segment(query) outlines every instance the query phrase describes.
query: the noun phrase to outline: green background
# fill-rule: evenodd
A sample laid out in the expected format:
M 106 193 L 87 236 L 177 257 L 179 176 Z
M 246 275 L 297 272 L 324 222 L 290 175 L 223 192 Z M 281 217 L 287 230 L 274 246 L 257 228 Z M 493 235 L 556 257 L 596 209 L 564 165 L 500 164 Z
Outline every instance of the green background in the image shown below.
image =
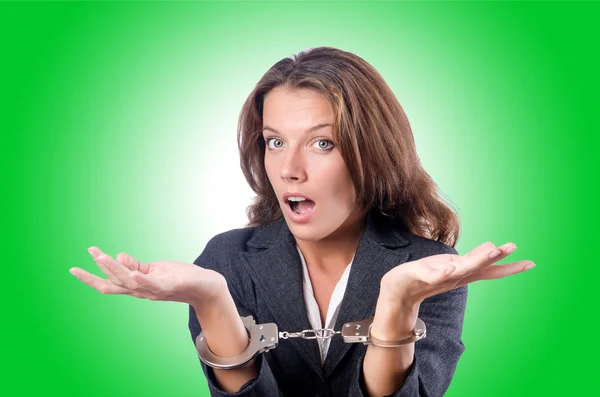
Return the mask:
M 113 256 L 124 250 L 143 261 L 166 260 L 193 262 L 213 234 L 245 225 L 244 210 L 252 195 L 238 166 L 236 139 L 237 116 L 244 100 L 264 72 L 278 60 L 308 47 L 328 45 L 356 53 L 377 68 L 395 92 L 411 122 L 421 160 L 463 220 L 458 252 L 463 254 L 484 241 L 517 243 L 518 249 L 510 258 L 534 260 L 537 268 L 505 279 L 471 283 L 463 336 L 466 348 L 446 396 L 559 396 L 584 394 L 597 384 L 597 333 L 591 325 L 597 312 L 598 271 L 591 254 L 597 250 L 598 198 L 599 63 L 598 55 L 600 3 L 249 3 L 1 3 L 0 7 L 3 246 L 3 395 L 209 396 L 187 325 L 186 304 L 147 301 L 125 296 L 104 296 L 78 281 L 67 270 L 75 265 L 101 275 L 86 249 L 94 244 Z

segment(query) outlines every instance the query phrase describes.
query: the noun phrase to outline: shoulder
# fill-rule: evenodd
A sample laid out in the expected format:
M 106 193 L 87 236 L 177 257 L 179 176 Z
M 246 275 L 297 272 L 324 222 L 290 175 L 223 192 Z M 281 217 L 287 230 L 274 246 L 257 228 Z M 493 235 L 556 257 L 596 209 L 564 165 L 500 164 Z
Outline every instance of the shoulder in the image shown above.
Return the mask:
M 218 234 L 211 238 L 206 245 L 205 250 L 211 254 L 217 254 L 221 256 L 236 255 L 241 252 L 271 245 L 284 231 L 285 222 L 283 219 L 270 224 L 233 229 Z
M 238 228 L 222 232 L 211 238 L 206 245 L 205 251 L 214 251 L 221 254 L 226 253 L 232 253 L 243 250 L 247 243 L 255 235 L 257 227 L 246 227 L 242 228 Z
M 426 256 L 442 254 L 457 254 L 457 251 L 452 247 L 442 242 L 412 233 L 405 224 L 397 220 L 384 217 L 376 213 L 369 213 L 365 233 L 368 239 L 387 248 L 398 249 L 407 252 L 415 259 Z
M 399 232 L 409 243 L 408 248 L 412 256 L 416 259 L 433 255 L 446 254 L 458 254 L 456 249 L 442 242 L 438 241 L 414 234 L 405 230 Z
M 274 243 L 285 231 L 285 220 L 280 220 L 270 224 L 238 228 L 219 233 L 209 240 L 201 254 L 193 263 L 206 268 L 214 269 L 222 273 L 228 269 L 232 270 L 238 270 L 238 260 L 241 252 L 253 252 L 258 249 L 268 247 Z
M 240 252 L 244 251 L 247 244 L 253 237 L 256 231 L 256 227 L 244 227 L 222 232 L 212 237 L 207 243 L 201 254 L 194 263 L 203 267 L 212 268 L 229 259 L 235 258 Z

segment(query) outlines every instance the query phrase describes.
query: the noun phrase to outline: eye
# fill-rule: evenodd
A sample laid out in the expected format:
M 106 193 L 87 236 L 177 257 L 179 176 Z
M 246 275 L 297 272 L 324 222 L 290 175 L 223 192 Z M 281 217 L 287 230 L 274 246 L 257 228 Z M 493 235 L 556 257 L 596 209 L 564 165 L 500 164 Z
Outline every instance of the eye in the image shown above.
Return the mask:
M 279 139 L 275 138 L 269 138 L 265 139 L 265 142 L 269 148 L 270 150 L 280 148 L 283 146 L 283 142 Z M 273 145 L 270 144 L 273 143 Z
M 331 140 L 325 139 L 317 139 L 319 140 L 315 141 L 316 146 L 320 149 L 327 150 L 329 150 L 333 148 L 333 143 Z

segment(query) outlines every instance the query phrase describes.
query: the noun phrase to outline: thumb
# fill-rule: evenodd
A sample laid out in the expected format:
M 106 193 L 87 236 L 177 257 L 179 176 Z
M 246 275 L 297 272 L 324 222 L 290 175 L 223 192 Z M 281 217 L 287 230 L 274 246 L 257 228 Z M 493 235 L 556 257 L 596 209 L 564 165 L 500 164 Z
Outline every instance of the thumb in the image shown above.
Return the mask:
M 148 271 L 148 265 L 142 263 L 133 257 L 125 253 L 121 252 L 116 256 L 116 260 L 131 271 L 138 271 L 147 275 Z

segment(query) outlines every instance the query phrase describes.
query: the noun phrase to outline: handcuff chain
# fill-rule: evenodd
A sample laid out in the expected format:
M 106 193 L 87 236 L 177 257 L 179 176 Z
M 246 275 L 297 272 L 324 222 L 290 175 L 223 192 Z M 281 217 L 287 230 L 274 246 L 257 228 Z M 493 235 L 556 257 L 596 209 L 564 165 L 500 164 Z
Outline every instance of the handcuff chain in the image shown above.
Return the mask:
M 331 328 L 326 328 L 324 329 L 314 329 L 304 330 L 300 332 L 289 332 L 287 331 L 279 332 L 279 337 L 283 339 L 293 338 L 312 339 L 330 339 L 337 334 L 341 334 L 341 331 L 336 331 Z
M 285 339 L 291 338 L 314 339 L 330 339 L 340 333 L 345 343 L 355 343 L 372 344 L 385 347 L 396 347 L 422 339 L 426 334 L 426 327 L 424 322 L 418 318 L 412 336 L 398 341 L 389 341 L 379 340 L 373 337 L 370 332 L 373 320 L 373 316 L 358 322 L 344 323 L 342 331 L 336 331 L 330 328 L 320 329 L 310 329 L 299 332 L 278 332 L 277 324 L 273 323 L 256 324 L 254 318 L 250 315 L 241 318 L 244 326 L 249 334 L 249 344 L 243 352 L 233 357 L 220 357 L 211 352 L 203 332 L 196 337 L 196 346 L 198 355 L 202 362 L 211 367 L 222 369 L 229 369 L 241 367 L 258 354 L 274 349 L 278 346 L 278 338 Z

